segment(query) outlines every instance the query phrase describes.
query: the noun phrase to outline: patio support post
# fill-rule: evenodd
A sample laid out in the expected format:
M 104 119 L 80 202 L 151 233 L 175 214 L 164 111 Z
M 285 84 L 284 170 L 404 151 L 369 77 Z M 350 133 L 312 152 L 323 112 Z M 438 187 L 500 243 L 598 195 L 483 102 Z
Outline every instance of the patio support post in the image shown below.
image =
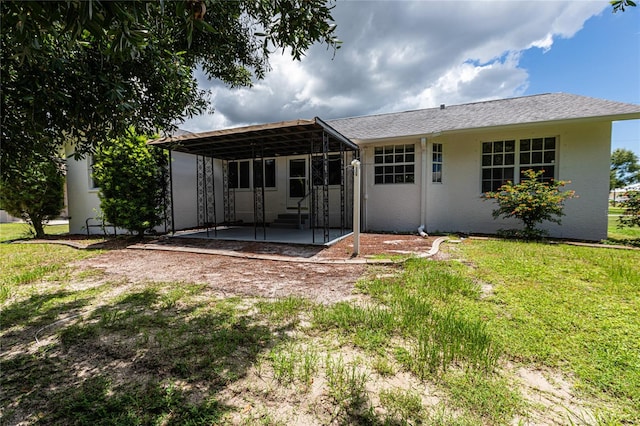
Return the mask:
M 223 191 L 224 213 L 224 220 L 228 225 L 235 220 L 235 200 L 231 197 L 236 195 L 231 192 L 229 181 L 229 163 L 226 159 L 223 164 Z
M 196 158 L 196 180 L 197 190 L 196 194 L 197 202 L 197 226 L 200 227 L 204 222 L 204 203 L 203 198 L 204 198 L 202 178 L 203 172 L 203 163 L 201 160 L 201 156 L 197 155 Z
M 203 189 L 204 211 L 204 224 L 206 228 L 206 234 L 209 238 L 209 222 L 208 205 L 207 170 L 207 158 L 203 154 L 202 158 L 203 168 Z
M 171 224 L 172 234 L 175 234 L 175 217 L 174 210 L 173 205 L 174 207 L 173 188 L 173 174 L 172 155 L 172 151 L 173 150 L 169 149 L 169 188 L 170 192 Z
M 361 189 L 360 166 L 361 165 L 360 160 L 354 159 L 351 164 L 353 167 L 353 177 L 354 181 L 353 190 L 353 202 L 354 206 L 353 211 L 353 234 L 354 238 L 353 251 L 353 256 L 358 256 L 359 252 L 360 238 L 360 195 Z
M 345 163 L 344 159 L 345 157 L 344 144 L 340 141 L 340 155 L 339 159 L 340 165 L 340 224 L 341 234 L 344 234 L 345 224 L 345 194 Z
M 322 154 L 323 162 L 323 185 L 322 189 L 323 193 L 323 215 L 324 241 L 325 243 L 329 241 L 330 234 L 329 233 L 329 159 L 328 155 L 329 145 L 329 135 L 323 131 L 323 150 Z
M 212 191 L 213 211 L 214 236 L 217 237 L 217 217 L 216 200 L 215 169 L 214 164 L 215 164 L 213 155 L 211 154 L 210 160 L 211 162 L 212 187 Z
M 311 229 L 312 237 L 312 243 L 316 244 L 315 243 L 316 214 L 316 195 L 314 189 L 314 168 L 313 157 L 315 141 L 315 133 L 311 135 L 311 136 L 308 166 L 309 170 L 308 182 L 309 206 L 308 210 L 309 228 Z
M 261 181 L 262 183 L 261 188 L 262 210 L 262 215 L 263 235 L 263 239 L 266 240 L 266 207 L 265 190 L 266 180 L 265 171 L 264 148 L 264 143 L 261 146 L 261 174 L 262 178 Z
M 260 189 L 256 187 L 256 148 L 254 144 L 252 144 L 252 155 L 251 166 L 253 169 L 253 193 L 254 203 L 253 207 L 254 213 L 254 239 L 257 240 L 257 230 L 258 222 L 262 221 L 263 239 L 266 240 L 265 208 L 264 201 L 265 190 L 264 173 L 264 151 L 263 146 L 260 151 L 260 158 L 258 174 L 261 176 L 261 184 Z

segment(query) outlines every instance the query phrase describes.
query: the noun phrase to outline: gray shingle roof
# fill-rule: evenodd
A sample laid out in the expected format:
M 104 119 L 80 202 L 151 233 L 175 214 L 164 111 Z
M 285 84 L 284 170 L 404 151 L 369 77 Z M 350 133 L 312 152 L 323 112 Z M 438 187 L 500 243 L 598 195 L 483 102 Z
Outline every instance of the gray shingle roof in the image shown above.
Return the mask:
M 368 116 L 328 120 L 329 125 L 350 139 L 363 140 L 419 135 L 427 135 L 442 132 L 489 127 L 583 119 L 640 119 L 640 105 L 623 103 L 563 93 L 553 93 L 491 101 L 447 106 L 443 109 L 436 108 Z

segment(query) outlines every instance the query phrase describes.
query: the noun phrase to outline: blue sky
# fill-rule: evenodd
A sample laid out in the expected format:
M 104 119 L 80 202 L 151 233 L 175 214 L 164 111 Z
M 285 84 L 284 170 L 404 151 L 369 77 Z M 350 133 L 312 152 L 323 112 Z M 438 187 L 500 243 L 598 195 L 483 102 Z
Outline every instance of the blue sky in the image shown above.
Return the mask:
M 549 92 L 564 92 L 631 103 L 640 104 L 640 8 L 631 8 L 624 12 L 612 13 L 607 9 L 602 13 L 587 20 L 583 28 L 572 37 L 567 39 L 560 38 L 554 42 L 553 47 L 546 52 L 541 49 L 530 49 L 524 53 L 519 65 L 529 71 L 529 85 L 525 94 Z M 631 149 L 640 156 L 640 120 L 613 123 L 612 149 L 621 148 Z
M 551 92 L 564 92 L 629 103 L 640 104 L 640 8 L 629 8 L 626 12 L 613 14 L 608 0 L 585 0 L 563 1 L 541 0 L 412 1 L 404 0 L 338 0 L 333 13 L 343 45 L 335 54 L 324 46 L 313 46 L 301 62 L 292 61 L 286 52 L 275 52 L 270 59 L 272 70 L 264 80 L 255 82 L 252 88 L 229 89 L 219 82 L 199 78 L 200 86 L 211 91 L 214 113 L 188 120 L 180 127 L 196 132 L 253 124 L 319 116 L 326 119 L 435 107 L 441 104 L 456 104 Z M 614 123 L 611 148 L 630 148 L 640 155 L 640 121 Z

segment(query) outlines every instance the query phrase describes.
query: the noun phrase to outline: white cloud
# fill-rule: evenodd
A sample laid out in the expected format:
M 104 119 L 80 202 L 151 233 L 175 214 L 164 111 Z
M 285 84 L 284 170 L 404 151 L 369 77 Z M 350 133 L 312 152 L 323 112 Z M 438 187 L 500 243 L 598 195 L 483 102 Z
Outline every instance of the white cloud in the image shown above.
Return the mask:
M 274 54 L 271 59 L 272 71 L 252 88 L 229 89 L 220 83 L 200 79 L 202 87 L 212 88 L 215 114 L 189 120 L 181 126 L 193 131 L 202 131 L 240 125 L 313 117 L 333 118 L 429 107 L 521 95 L 527 89 L 528 71 L 520 67 L 520 58 L 523 51 L 534 48 L 550 50 L 556 37 L 570 38 L 583 27 L 585 21 L 608 7 L 607 2 L 579 1 L 386 1 L 339 1 L 333 13 L 343 45 L 335 55 L 324 46 L 314 46 L 300 62 L 293 62 L 288 55 Z

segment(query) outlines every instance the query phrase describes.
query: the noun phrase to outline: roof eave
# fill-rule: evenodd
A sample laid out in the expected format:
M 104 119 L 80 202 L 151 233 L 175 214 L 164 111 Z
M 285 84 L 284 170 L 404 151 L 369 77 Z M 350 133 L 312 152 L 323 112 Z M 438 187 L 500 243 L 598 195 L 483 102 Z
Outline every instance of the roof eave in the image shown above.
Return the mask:
M 523 123 L 512 123 L 496 125 L 442 130 L 425 133 L 421 133 L 401 135 L 376 138 L 352 138 L 350 139 L 359 145 L 364 144 L 381 143 L 399 139 L 418 138 L 425 137 L 429 139 L 443 135 L 498 130 L 527 128 L 534 126 L 551 126 L 561 124 L 576 124 L 590 122 L 610 122 L 640 119 L 640 112 L 634 113 L 617 114 L 604 116 L 582 117 L 568 119 L 564 119 L 540 121 L 535 121 Z

